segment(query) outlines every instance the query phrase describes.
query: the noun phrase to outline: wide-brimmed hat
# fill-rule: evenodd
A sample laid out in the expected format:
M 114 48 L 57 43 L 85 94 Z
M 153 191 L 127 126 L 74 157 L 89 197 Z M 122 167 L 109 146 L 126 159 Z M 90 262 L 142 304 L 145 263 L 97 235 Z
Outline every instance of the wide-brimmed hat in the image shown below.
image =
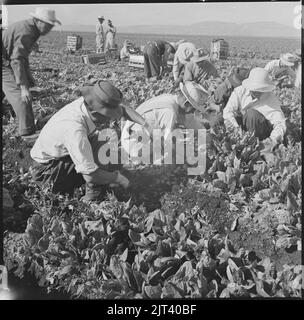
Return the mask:
M 196 109 L 202 111 L 206 110 L 205 109 L 204 105 L 208 100 L 209 95 L 208 91 L 203 88 L 204 87 L 199 84 L 191 81 L 186 81 L 184 84 L 180 82 L 180 89 L 182 93 L 190 104 Z
M 122 108 L 121 104 L 123 96 L 122 92 L 108 81 L 99 80 L 92 86 L 83 86 L 80 91 L 85 100 L 91 107 L 94 111 L 98 112 L 104 107 L 110 109 L 113 114 L 113 119 L 120 119 L 122 115 Z
M 61 23 L 60 21 L 56 19 L 55 12 L 56 11 L 48 8 L 37 7 L 34 13 L 30 13 L 31 16 L 37 19 L 54 26 L 56 22 L 57 23 L 61 25 Z
M 264 68 L 256 67 L 251 70 L 249 74 L 249 77 L 242 82 L 242 86 L 251 91 L 264 92 L 269 92 L 274 90 L 275 89 L 275 85 L 274 84 L 270 79 L 268 71 Z
M 234 88 L 240 86 L 245 79 L 248 78 L 249 73 L 249 69 L 248 68 L 238 67 L 232 74 L 232 75 L 228 77 L 228 79 L 231 84 Z
M 104 18 L 104 16 L 98 16 L 98 19 L 106 20 Z
M 284 54 L 283 53 L 280 57 L 280 59 L 283 65 L 288 66 L 293 66 L 297 60 L 297 58 L 294 54 L 288 53 Z

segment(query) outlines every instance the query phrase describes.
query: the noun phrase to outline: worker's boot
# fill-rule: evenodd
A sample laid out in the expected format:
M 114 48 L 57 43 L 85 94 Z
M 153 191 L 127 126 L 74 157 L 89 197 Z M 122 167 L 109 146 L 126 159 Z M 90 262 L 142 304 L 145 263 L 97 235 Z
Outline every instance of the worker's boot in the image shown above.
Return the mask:
M 80 199 L 84 202 L 89 203 L 94 202 L 98 202 L 102 201 L 105 197 L 106 193 L 106 188 L 105 186 L 90 184 L 88 183 L 86 184 L 85 195 Z

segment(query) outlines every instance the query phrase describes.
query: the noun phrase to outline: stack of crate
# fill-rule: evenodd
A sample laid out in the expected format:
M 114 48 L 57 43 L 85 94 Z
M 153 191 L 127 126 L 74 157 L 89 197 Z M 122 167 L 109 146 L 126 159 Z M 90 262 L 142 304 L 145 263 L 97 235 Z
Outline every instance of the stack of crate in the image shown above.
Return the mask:
M 214 39 L 211 44 L 210 56 L 212 60 L 228 59 L 229 48 L 229 44 L 223 39 Z
M 82 48 L 82 37 L 78 35 L 67 36 L 67 49 L 74 52 Z
M 95 53 L 91 54 L 88 54 L 81 57 L 83 63 L 88 64 L 105 64 L 107 63 L 105 53 Z

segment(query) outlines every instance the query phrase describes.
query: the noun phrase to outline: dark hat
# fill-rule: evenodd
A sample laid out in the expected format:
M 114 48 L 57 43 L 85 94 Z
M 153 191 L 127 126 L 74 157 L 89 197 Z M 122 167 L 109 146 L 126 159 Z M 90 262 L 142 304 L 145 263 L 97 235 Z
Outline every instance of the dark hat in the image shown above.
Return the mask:
M 242 68 L 238 67 L 234 72 L 228 79 L 231 84 L 233 87 L 237 87 L 241 85 L 243 80 L 247 79 L 249 74 L 249 69 L 247 68 Z
M 85 100 L 94 111 L 98 112 L 104 107 L 111 109 L 111 112 L 113 112 L 113 118 L 118 119 L 122 116 L 122 106 L 120 105 L 122 101 L 123 95 L 121 91 L 110 83 L 109 81 L 105 81 L 99 80 L 92 86 L 83 86 L 80 91 Z

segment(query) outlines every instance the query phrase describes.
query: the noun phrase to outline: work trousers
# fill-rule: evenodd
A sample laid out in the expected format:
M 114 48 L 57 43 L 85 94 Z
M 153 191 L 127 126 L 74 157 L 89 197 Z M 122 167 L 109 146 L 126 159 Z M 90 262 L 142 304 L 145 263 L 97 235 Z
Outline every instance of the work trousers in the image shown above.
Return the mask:
M 101 36 L 97 35 L 96 38 L 96 53 L 100 53 L 104 52 L 104 38 Z
M 144 57 L 144 68 L 146 76 L 146 78 L 154 77 L 158 77 L 160 75 L 161 59 L 158 48 L 157 48 L 156 44 L 152 43 L 147 43 L 149 44 L 146 44 L 143 51 Z
M 86 183 L 81 173 L 77 173 L 75 169 L 75 165 L 69 155 L 56 159 L 50 161 L 46 164 L 35 164 L 33 177 L 35 182 L 40 185 L 49 183 L 48 184 L 52 185 L 52 193 L 69 194 L 67 195 L 72 196 L 76 188 L 80 187 Z M 101 146 L 108 142 L 102 141 L 98 141 L 98 135 L 96 134 L 89 138 L 92 148 L 95 163 L 102 169 L 108 171 L 112 171 L 120 169 L 121 166 L 113 164 L 103 165 L 98 161 L 98 152 Z M 86 188 L 85 199 L 89 201 L 99 200 L 107 193 L 105 192 L 110 189 L 108 185 L 102 185 L 86 184 Z
M 243 117 L 237 117 L 236 119 L 239 125 L 241 125 L 242 129 L 246 131 L 254 132 L 255 136 L 259 138 L 259 140 L 263 140 L 269 137 L 270 137 L 273 127 L 271 124 L 261 113 L 254 109 L 249 109 Z
M 21 136 L 25 135 L 29 135 L 35 133 L 35 124 L 34 115 L 31 103 L 25 103 L 21 98 L 21 91 L 20 86 L 17 85 L 13 71 L 11 67 L 2 65 L 2 89 L 8 101 L 11 105 L 16 115 L 18 123 L 18 131 Z

